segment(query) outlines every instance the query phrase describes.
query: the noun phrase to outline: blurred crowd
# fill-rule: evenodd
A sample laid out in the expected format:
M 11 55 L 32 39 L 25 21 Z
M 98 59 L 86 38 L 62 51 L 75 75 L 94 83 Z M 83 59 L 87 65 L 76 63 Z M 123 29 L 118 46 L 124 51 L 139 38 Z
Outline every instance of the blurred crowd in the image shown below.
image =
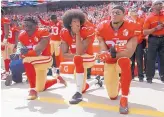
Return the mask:
M 26 16 L 35 16 L 39 15 L 41 17 L 45 20 L 50 20 L 50 16 L 54 14 L 58 17 L 59 20 L 62 19 L 62 15 L 65 14 L 63 13 L 69 9 L 80 9 L 87 13 L 88 14 L 88 18 L 93 24 L 97 24 L 105 19 L 109 19 L 108 18 L 110 15 L 111 8 L 115 5 L 121 5 L 125 8 L 126 12 L 126 14 L 128 14 L 128 10 L 132 7 L 134 7 L 134 6 L 138 8 L 138 14 L 143 17 L 147 15 L 149 13 L 151 5 L 151 1 L 149 2 L 145 2 L 141 1 L 137 2 L 138 1 L 133 1 L 131 2 L 112 2 L 106 3 L 99 5 L 81 6 L 76 5 L 75 7 L 69 8 L 58 9 L 54 11 L 39 12 L 39 11 L 31 13 L 17 14 L 6 14 L 6 18 L 7 17 L 10 19 L 17 18 L 19 24 L 20 22 L 20 26 L 23 20 Z M 42 26 L 41 23 L 40 26 Z

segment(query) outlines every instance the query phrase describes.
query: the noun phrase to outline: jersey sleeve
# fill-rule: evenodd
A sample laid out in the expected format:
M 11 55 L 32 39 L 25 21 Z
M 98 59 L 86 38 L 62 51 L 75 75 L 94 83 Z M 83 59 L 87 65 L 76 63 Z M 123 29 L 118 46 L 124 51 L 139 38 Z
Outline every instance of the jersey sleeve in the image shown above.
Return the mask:
M 68 32 L 69 33 L 67 29 L 63 28 L 60 32 L 60 36 L 62 41 L 67 41 L 68 36 Z
M 50 22 L 49 21 L 45 21 L 40 17 L 39 16 L 39 20 L 42 25 L 49 26 L 50 24 Z
M 82 30 L 82 32 L 81 32 L 83 36 L 83 38 L 94 38 L 95 36 L 95 32 L 94 28 L 90 27 L 83 27 Z
M 50 34 L 47 29 L 39 29 L 40 36 L 39 34 L 40 38 L 45 37 L 49 37 Z
M 28 38 L 28 35 L 27 34 L 24 30 L 20 32 L 18 38 L 19 41 L 24 45 L 25 44 L 25 40 L 29 39 Z

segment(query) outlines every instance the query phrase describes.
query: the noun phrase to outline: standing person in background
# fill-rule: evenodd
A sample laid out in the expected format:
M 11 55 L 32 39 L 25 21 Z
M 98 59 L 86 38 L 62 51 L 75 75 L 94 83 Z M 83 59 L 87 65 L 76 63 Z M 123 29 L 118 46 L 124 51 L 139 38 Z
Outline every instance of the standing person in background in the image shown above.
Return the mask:
M 140 17 L 138 15 L 137 10 L 138 12 L 137 7 L 132 7 L 129 12 L 129 17 L 130 15 L 129 20 L 130 22 L 134 23 L 136 30 L 135 32 L 138 37 L 138 44 L 135 52 L 131 58 L 132 63 L 131 67 L 132 73 L 132 79 L 134 79 L 134 74 L 135 64 L 135 60 L 137 61 L 138 75 L 139 81 L 142 82 L 143 82 L 144 75 L 143 74 L 143 58 L 144 50 L 143 50 L 145 45 L 144 40 L 143 29 L 144 19 L 143 19 Z
M 9 71 L 10 58 L 9 55 L 13 53 L 14 48 L 14 44 L 11 44 L 7 41 L 10 41 L 7 39 L 11 38 L 12 34 L 11 36 L 10 25 L 10 20 L 4 16 L 5 14 L 4 15 L 4 11 L 5 10 L 1 9 L 2 16 L 1 17 L 1 51 L 2 57 L 4 61 L 4 64 L 5 70 L 2 74 L 1 72 L 1 79 L 6 79 L 9 74 L 10 74 Z
M 22 81 L 22 76 L 17 74 L 15 74 L 17 73 L 12 71 L 16 69 L 14 68 L 17 66 L 11 67 L 11 64 L 16 64 L 13 62 L 16 62 L 12 60 L 10 55 L 13 54 L 15 54 L 15 53 L 17 49 L 18 41 L 18 37 L 20 30 L 17 19 L 13 19 L 12 21 L 11 19 L 10 30 L 10 35 L 8 39 L 8 42 L 13 45 L 14 45 L 14 48 L 13 53 L 9 53 L 11 54 L 9 55 L 11 60 L 10 65 L 11 74 L 6 78 L 5 85 L 7 86 L 11 85 L 12 81 L 12 80 L 17 83 L 23 82 Z
M 160 61 L 160 77 L 162 82 L 164 82 L 164 14 L 162 13 L 163 5 L 162 1 L 158 0 L 160 1 L 157 1 L 153 2 L 152 7 L 152 11 L 146 18 L 144 25 L 144 31 L 143 29 L 144 35 L 149 35 L 148 38 L 148 45 L 147 62 L 146 73 L 147 81 L 148 83 L 152 83 L 152 80 L 155 74 L 155 63 L 157 55 L 157 51 L 158 52 Z
M 60 74 L 59 68 L 60 64 L 60 58 L 59 56 L 60 52 L 59 47 L 61 43 L 60 35 L 60 31 L 62 28 L 62 22 L 58 20 L 56 15 L 52 14 L 54 15 L 51 15 L 50 21 L 46 21 L 42 20 L 40 16 L 38 16 L 39 20 L 40 20 L 41 24 L 48 26 L 50 29 L 50 36 L 51 42 L 50 40 L 51 46 L 51 52 L 53 59 L 53 63 L 52 68 L 53 66 L 52 70 L 53 68 L 52 72 L 57 74 L 57 77 L 61 77 Z

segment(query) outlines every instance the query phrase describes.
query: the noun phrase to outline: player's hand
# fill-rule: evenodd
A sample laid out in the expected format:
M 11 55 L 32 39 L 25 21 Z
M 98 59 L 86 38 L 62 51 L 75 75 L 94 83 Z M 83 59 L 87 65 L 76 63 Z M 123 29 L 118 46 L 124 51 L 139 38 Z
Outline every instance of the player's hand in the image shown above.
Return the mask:
M 126 44 L 115 44 L 115 46 L 112 46 L 109 50 L 109 51 L 111 54 L 112 58 L 116 58 L 117 51 L 118 52 L 120 52 L 126 50 Z
M 110 54 L 111 52 L 111 57 L 114 58 L 116 58 L 116 54 L 117 54 L 115 46 L 112 46 L 109 50 Z
M 155 30 L 159 31 L 157 30 L 160 30 L 164 28 L 164 24 L 160 24 L 156 26 L 155 29 Z
M 99 53 L 94 53 L 94 56 L 96 60 L 99 60 Z
M 99 53 L 98 58 L 101 60 L 99 61 L 105 62 L 109 64 L 113 64 L 117 62 L 117 59 L 113 58 L 112 57 L 110 52 L 104 52 L 100 54 Z

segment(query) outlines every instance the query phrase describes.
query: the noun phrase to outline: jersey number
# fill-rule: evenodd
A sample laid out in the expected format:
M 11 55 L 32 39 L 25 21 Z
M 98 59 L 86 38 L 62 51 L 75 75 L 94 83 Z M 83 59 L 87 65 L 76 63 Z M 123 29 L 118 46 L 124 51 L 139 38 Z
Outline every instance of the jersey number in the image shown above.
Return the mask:
M 51 26 L 52 30 L 51 34 L 56 35 L 58 35 L 58 31 L 59 31 L 58 27 L 52 27 Z
M 13 31 L 9 30 L 9 34 L 8 38 L 12 38 L 12 32 Z

